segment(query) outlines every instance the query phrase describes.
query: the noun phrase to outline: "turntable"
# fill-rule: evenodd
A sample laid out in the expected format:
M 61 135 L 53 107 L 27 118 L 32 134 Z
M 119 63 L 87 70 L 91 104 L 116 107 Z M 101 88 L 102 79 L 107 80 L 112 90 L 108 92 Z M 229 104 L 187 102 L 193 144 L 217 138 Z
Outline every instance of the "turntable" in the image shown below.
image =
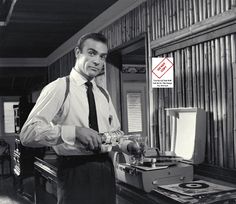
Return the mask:
M 171 109 L 166 109 L 168 117 L 171 117 L 171 151 L 167 152 L 160 152 L 153 148 L 146 148 L 141 158 L 139 158 L 134 162 L 132 157 L 125 155 L 126 161 L 123 163 L 116 163 L 116 175 L 118 180 L 141 189 L 146 192 L 150 192 L 154 188 L 161 185 L 164 185 L 180 183 L 189 182 L 193 180 L 193 164 L 198 164 L 204 162 L 205 152 L 206 128 L 206 115 L 205 111 L 199 108 L 175 108 Z

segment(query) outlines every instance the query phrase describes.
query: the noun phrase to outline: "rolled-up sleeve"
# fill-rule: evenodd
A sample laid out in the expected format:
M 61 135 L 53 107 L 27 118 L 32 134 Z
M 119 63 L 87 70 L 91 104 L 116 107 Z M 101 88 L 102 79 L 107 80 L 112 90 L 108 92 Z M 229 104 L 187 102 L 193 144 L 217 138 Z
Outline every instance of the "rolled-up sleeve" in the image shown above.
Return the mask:
M 73 146 L 75 138 L 75 126 L 65 126 L 52 123 L 53 119 L 58 112 L 62 105 L 64 99 L 65 93 L 65 89 L 66 85 L 64 79 L 60 78 L 46 86 L 42 91 L 35 105 L 22 128 L 20 135 L 20 138 L 23 145 L 34 147 L 47 146 L 53 146 L 64 142 Z M 64 136 L 68 134 L 70 136 Z

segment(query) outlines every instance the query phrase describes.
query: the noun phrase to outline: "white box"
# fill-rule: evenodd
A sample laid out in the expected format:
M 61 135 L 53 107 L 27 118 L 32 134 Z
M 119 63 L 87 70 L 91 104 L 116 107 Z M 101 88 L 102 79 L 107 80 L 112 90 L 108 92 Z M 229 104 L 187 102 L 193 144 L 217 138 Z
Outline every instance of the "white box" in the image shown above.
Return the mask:
M 180 156 L 186 161 L 193 164 L 199 164 L 203 162 L 205 158 L 206 131 L 206 113 L 203 109 L 197 108 L 169 108 L 171 109 L 166 109 L 167 113 L 171 118 L 171 151 L 175 153 L 176 156 Z

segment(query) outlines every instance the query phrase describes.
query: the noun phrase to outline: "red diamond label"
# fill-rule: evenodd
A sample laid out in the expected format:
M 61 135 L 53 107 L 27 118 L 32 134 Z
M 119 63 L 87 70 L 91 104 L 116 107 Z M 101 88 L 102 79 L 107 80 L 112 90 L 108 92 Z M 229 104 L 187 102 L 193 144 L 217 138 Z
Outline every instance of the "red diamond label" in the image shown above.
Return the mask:
M 167 58 L 163 58 L 163 60 L 151 71 L 160 79 L 173 65 L 173 63 Z
M 157 57 L 159 58 L 152 58 L 152 87 L 155 88 L 173 88 L 173 58 L 163 58 Z

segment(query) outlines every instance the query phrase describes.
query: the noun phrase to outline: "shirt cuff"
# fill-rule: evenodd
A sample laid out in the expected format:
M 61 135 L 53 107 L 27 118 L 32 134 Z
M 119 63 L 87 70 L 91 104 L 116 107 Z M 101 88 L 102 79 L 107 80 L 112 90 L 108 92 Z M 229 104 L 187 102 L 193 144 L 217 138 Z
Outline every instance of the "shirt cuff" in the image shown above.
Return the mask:
M 67 144 L 71 145 L 75 145 L 75 126 L 62 126 L 61 131 L 61 137 L 63 141 Z

